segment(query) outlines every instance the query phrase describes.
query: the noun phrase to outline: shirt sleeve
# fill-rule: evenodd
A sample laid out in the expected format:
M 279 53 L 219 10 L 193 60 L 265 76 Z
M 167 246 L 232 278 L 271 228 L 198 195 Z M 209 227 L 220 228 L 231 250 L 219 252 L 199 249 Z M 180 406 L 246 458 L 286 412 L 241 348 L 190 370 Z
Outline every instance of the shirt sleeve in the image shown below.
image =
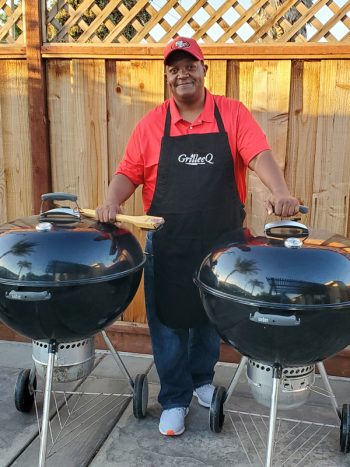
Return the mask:
M 122 174 L 129 178 L 136 186 L 140 185 L 144 183 L 144 164 L 141 140 L 140 135 L 140 129 L 138 124 L 133 131 L 128 142 L 123 158 L 116 170 L 115 174 Z
M 261 152 L 267 150 L 271 150 L 265 135 L 261 128 L 254 118 L 250 111 L 240 102 L 239 110 L 237 116 L 237 150 L 244 162 L 247 166 L 252 159 Z

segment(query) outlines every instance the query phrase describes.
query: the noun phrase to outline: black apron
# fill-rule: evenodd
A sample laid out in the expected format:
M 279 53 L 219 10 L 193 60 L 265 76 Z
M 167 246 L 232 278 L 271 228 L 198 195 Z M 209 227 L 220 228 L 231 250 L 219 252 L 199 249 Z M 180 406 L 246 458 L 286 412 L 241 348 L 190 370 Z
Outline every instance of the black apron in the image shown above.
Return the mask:
M 225 236 L 230 237 L 230 233 L 242 227 L 244 209 L 239 197 L 235 180 L 232 154 L 219 110 L 215 103 L 215 116 L 220 133 L 194 134 L 170 137 L 171 118 L 170 107 L 167 111 L 164 134 L 162 140 L 155 192 L 148 214 L 165 217 L 165 226 L 153 234 L 154 278 L 156 313 L 161 322 L 170 328 L 187 328 L 207 324 L 208 320 L 201 302 L 198 289 L 192 281 L 196 270 L 212 246 Z

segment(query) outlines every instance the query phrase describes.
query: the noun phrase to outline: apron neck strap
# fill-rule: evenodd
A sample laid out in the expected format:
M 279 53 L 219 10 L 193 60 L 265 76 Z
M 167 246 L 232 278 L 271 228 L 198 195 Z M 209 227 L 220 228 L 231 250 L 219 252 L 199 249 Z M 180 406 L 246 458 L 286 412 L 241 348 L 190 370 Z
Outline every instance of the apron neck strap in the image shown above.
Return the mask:
M 214 102 L 214 116 L 215 116 L 219 131 L 219 133 L 225 133 L 225 129 L 224 126 L 219 110 L 215 101 Z M 169 104 L 167 111 L 164 130 L 164 136 L 170 136 L 171 117 L 170 106 Z
M 164 136 L 170 136 L 170 130 L 171 120 L 170 105 L 169 105 L 166 116 L 164 132 Z
M 220 133 L 225 133 L 225 130 L 224 125 L 222 120 L 221 115 L 218 108 L 216 103 L 214 102 L 215 107 L 214 112 L 214 113 L 218 127 Z

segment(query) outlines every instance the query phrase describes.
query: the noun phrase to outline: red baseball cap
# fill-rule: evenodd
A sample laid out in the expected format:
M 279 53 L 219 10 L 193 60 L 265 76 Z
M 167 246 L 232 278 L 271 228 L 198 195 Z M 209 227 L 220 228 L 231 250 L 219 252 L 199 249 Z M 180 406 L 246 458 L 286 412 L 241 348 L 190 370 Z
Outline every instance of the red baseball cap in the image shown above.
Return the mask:
M 177 37 L 168 43 L 164 51 L 164 62 L 165 64 L 170 54 L 176 51 L 182 51 L 188 53 L 194 57 L 198 60 L 205 60 L 201 49 L 198 44 L 194 39 L 185 37 Z

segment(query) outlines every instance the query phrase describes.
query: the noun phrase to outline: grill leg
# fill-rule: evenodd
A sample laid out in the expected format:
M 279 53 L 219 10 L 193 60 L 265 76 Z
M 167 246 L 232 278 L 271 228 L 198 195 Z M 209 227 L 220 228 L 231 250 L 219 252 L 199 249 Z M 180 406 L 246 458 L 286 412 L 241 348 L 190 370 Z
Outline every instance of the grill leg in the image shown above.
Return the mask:
M 225 400 L 229 400 L 234 390 L 245 367 L 249 357 L 243 356 L 240 361 L 239 366 L 238 366 L 232 379 L 227 390 L 227 394 Z
M 324 385 L 326 389 L 330 396 L 332 406 L 339 420 L 341 420 L 341 411 L 337 403 L 337 401 L 334 393 L 329 382 L 329 380 L 326 371 L 322 362 L 318 362 L 317 365 L 318 370 L 320 374 Z
M 29 389 L 31 393 L 34 393 L 34 382 L 36 378 L 36 368 L 34 363 L 33 363 L 30 371 L 29 378 Z
M 48 350 L 48 362 L 46 374 L 44 394 L 44 400 L 41 431 L 40 442 L 39 467 L 45 467 L 47 444 L 47 438 L 49 423 L 50 401 L 52 382 L 54 362 L 55 355 L 57 351 L 57 342 L 50 342 Z
M 277 411 L 278 401 L 278 396 L 281 379 L 282 373 L 282 369 L 280 365 L 274 365 L 273 370 L 273 382 L 271 399 L 271 403 L 269 421 L 268 438 L 267 443 L 266 462 L 265 467 L 272 467 L 272 462 L 274 443 L 275 431 Z
M 134 389 L 134 383 L 131 376 L 128 371 L 126 367 L 120 357 L 118 353 L 114 348 L 112 344 L 105 331 L 101 331 L 101 333 L 105 341 L 105 342 L 118 366 L 124 375 L 127 379 L 132 390 Z

